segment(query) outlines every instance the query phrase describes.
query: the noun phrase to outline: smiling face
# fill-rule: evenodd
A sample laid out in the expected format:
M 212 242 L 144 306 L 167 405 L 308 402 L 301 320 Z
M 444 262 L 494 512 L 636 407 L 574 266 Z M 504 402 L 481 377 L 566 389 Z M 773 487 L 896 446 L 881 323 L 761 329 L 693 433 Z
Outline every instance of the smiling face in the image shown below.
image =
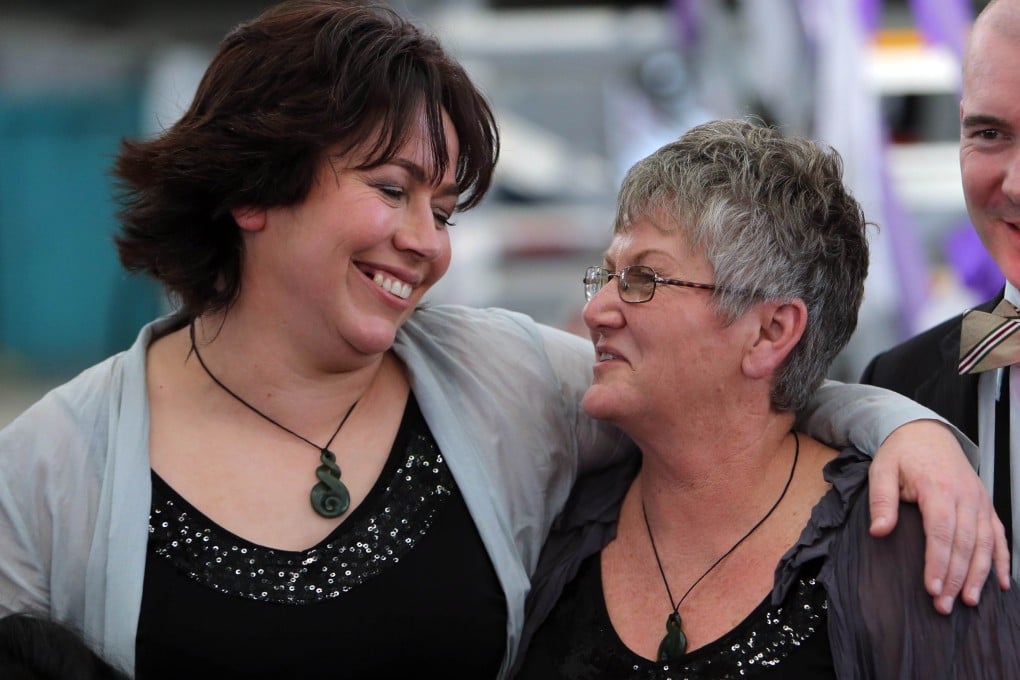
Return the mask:
M 374 356 L 391 348 L 396 332 L 430 288 L 447 272 L 451 254 L 447 227 L 459 196 L 454 174 L 459 144 L 450 119 L 444 115 L 448 159 L 447 170 L 437 183 L 431 180 L 433 170 L 425 134 L 420 129 L 413 132 L 395 156 L 376 168 L 359 168 L 361 158 L 329 158 L 321 164 L 308 198 L 296 206 L 235 212 L 235 217 L 245 233 L 244 277 L 239 304 L 253 306 L 262 314 L 281 319 L 297 342 L 313 347 L 341 342 L 358 353 Z
M 594 381 L 581 402 L 589 416 L 614 423 L 637 438 L 644 427 L 656 428 L 682 410 L 692 418 L 700 405 L 707 405 L 724 396 L 740 376 L 740 358 L 748 329 L 740 320 L 725 326 L 712 307 L 708 290 L 658 284 L 651 300 L 644 303 L 626 303 L 619 298 L 617 277 L 612 279 L 584 308 L 583 317 L 595 347 Z M 648 265 L 662 277 L 709 283 L 713 282 L 713 269 L 705 257 L 685 251 L 680 234 L 661 231 L 650 219 L 636 220 L 627 231 L 616 233 L 605 258 L 605 268 L 614 273 L 629 265 Z
M 964 74 L 964 91 L 961 103 L 961 137 L 960 158 L 964 192 L 969 215 L 984 245 L 1010 282 L 1020 286 L 1020 131 L 1020 10 L 1016 2 L 1000 2 L 978 20 L 969 44 Z

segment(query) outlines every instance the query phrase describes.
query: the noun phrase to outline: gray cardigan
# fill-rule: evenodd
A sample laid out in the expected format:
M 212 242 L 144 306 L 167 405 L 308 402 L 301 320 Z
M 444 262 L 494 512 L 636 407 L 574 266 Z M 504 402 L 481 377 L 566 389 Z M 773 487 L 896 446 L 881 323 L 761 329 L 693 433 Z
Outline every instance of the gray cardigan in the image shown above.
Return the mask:
M 507 644 L 500 677 L 506 677 L 521 640 L 525 604 L 544 539 L 579 477 L 599 490 L 588 516 L 599 531 L 611 531 L 617 505 L 629 481 L 636 458 L 635 449 L 616 429 L 587 418 L 578 403 L 590 380 L 594 355 L 590 342 L 507 310 L 428 305 L 415 311 L 399 331 L 394 350 L 407 367 L 422 412 L 458 484 L 495 567 L 507 599 Z M 144 327 L 132 347 L 90 368 L 48 394 L 0 432 L 0 613 L 34 610 L 75 626 L 105 658 L 132 670 L 143 579 L 151 495 L 148 443 L 149 416 L 145 377 L 146 347 L 180 321 L 166 316 Z M 815 437 L 841 447 L 850 439 L 862 450 L 873 451 L 892 430 L 908 420 L 938 416 L 904 399 L 876 388 L 828 383 L 820 389 L 802 426 Z M 585 507 L 571 511 L 575 517 L 585 515 Z

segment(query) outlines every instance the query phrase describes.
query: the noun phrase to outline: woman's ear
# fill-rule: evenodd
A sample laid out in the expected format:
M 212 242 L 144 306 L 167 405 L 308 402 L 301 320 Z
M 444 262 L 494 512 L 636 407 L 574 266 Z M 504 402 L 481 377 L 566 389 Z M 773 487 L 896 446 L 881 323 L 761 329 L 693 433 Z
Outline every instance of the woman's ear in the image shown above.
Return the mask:
M 235 221 L 240 228 L 247 231 L 260 231 L 266 226 L 267 216 L 267 211 L 262 208 L 255 208 L 245 207 L 231 209 L 231 213 Z
M 745 353 L 742 364 L 743 371 L 748 377 L 758 379 L 771 377 L 802 337 L 806 326 L 808 316 L 806 306 L 801 299 L 797 298 L 790 301 L 765 302 L 757 308 L 757 318 L 759 322 L 758 334 Z

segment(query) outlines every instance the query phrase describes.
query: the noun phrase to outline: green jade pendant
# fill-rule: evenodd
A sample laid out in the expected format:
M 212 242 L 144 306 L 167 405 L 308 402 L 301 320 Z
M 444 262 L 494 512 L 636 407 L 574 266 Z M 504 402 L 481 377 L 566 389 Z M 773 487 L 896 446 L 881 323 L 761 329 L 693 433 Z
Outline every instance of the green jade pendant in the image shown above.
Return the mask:
M 310 493 L 310 502 L 316 513 L 327 518 L 335 518 L 346 512 L 350 505 L 350 494 L 344 483 L 340 480 L 341 472 L 337 465 L 334 453 L 325 448 L 321 450 L 320 459 L 322 463 L 316 470 L 316 475 L 320 481 L 313 486 Z
M 658 651 L 658 663 L 667 663 L 678 660 L 685 655 L 687 646 L 687 639 L 682 630 L 682 622 L 678 612 L 673 612 L 668 617 L 666 623 L 666 634 L 659 646 Z

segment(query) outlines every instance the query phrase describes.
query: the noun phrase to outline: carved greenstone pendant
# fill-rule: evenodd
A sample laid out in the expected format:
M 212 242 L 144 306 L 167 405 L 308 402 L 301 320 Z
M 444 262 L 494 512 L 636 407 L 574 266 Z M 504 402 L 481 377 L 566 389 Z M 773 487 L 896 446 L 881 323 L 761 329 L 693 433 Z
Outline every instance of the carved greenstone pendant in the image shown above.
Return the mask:
M 677 612 L 673 612 L 668 617 L 666 623 L 666 634 L 659 646 L 658 653 L 658 661 L 661 663 L 666 663 L 680 659 L 686 653 L 687 643 L 687 639 L 682 630 L 682 624 L 680 616 Z
M 322 449 L 320 459 L 322 463 L 316 470 L 316 475 L 320 481 L 312 488 L 310 495 L 310 502 L 316 513 L 327 518 L 335 518 L 346 512 L 350 505 L 350 494 L 344 483 L 340 480 L 341 472 L 335 461 L 335 454 L 327 449 Z

